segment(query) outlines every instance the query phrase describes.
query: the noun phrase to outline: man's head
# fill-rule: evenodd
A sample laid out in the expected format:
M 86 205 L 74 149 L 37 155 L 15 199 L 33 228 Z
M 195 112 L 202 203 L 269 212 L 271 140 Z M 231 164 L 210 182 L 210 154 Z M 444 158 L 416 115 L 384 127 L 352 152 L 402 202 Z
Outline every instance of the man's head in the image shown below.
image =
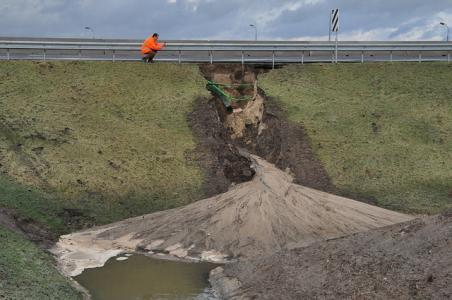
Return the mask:
M 155 41 L 157 41 L 159 38 L 159 34 L 158 33 L 154 33 L 152 36 Z

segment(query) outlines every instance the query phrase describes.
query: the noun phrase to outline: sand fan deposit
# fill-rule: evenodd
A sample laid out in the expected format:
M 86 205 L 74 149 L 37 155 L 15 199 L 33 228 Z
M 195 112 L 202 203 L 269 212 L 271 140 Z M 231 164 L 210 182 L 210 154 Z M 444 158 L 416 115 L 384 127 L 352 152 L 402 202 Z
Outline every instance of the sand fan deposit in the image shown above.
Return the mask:
M 252 180 L 232 187 L 228 192 L 183 207 L 129 219 L 119 222 L 63 236 L 52 251 L 58 256 L 61 269 L 67 274 L 76 276 L 86 268 L 102 266 L 109 258 L 122 252 L 139 250 L 155 254 L 165 254 L 181 258 L 188 258 L 215 261 L 222 261 L 233 258 L 253 258 L 274 253 L 278 250 L 308 245 L 320 240 L 329 239 L 410 220 L 409 216 L 294 184 L 292 176 L 278 169 L 273 165 L 255 156 L 250 156 L 256 173 Z

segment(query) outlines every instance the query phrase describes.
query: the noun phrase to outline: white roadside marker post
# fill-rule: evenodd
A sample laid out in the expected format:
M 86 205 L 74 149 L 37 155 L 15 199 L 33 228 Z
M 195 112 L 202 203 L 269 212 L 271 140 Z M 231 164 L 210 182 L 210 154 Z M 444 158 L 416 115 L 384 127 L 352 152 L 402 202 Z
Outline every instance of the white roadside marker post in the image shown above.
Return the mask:
M 335 40 L 335 63 L 338 63 L 338 42 L 339 24 L 339 9 L 333 9 L 331 15 L 331 22 L 330 26 L 331 28 L 331 32 L 335 32 L 336 33 Z

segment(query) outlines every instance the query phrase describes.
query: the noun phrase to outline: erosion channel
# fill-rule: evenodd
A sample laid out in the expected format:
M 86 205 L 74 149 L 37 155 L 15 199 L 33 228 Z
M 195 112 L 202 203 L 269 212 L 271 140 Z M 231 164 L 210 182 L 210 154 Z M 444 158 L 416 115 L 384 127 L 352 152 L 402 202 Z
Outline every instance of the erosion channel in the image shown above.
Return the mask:
M 264 92 L 258 87 L 257 78 L 262 69 L 232 65 L 205 65 L 200 67 L 207 80 L 221 84 L 237 99 L 248 99 L 233 104 L 228 110 L 220 98 L 198 99 L 194 110 L 189 118 L 194 133 L 198 139 L 198 149 L 194 158 L 206 171 L 205 190 L 209 198 L 182 207 L 138 217 L 62 236 L 53 250 L 57 257 L 61 271 L 70 276 L 80 275 L 85 269 L 101 267 L 110 259 L 124 253 L 139 253 L 160 258 L 168 258 L 194 262 L 200 261 L 223 264 L 235 261 L 253 259 L 272 254 L 281 250 L 310 245 L 315 242 L 402 222 L 413 219 L 408 216 L 335 195 L 335 189 L 322 166 L 313 153 L 303 127 L 286 121 L 283 113 L 272 99 L 267 99 Z M 218 289 L 228 285 L 239 285 L 239 282 L 230 282 L 218 275 L 222 267 L 214 271 Z

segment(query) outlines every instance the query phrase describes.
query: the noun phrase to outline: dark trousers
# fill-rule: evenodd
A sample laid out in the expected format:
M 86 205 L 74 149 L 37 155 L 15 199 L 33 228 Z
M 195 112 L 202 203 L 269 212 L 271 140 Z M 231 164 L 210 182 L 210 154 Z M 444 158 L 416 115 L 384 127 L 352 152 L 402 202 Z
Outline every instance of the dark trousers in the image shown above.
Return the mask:
M 143 58 L 142 58 L 144 62 L 148 63 L 153 62 L 153 60 L 155 56 L 157 53 L 157 51 L 151 51 L 151 52 L 144 54 Z

